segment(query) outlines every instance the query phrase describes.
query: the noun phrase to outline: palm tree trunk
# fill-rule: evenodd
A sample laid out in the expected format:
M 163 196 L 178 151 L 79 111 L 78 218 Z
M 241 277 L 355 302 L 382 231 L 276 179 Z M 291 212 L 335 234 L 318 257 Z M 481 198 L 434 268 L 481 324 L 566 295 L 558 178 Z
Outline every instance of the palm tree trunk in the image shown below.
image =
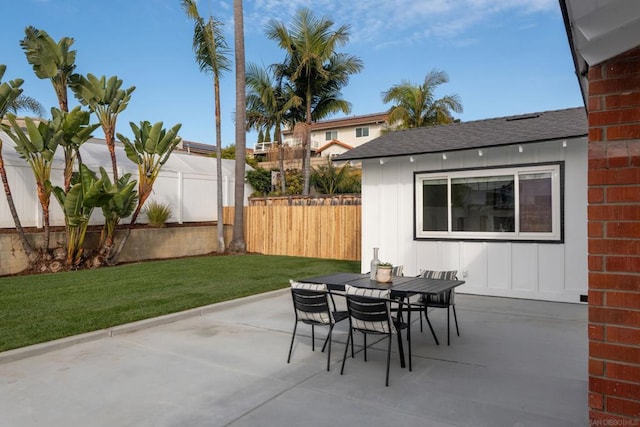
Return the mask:
M 304 156 L 302 164 L 303 172 L 303 195 L 309 195 L 310 187 L 310 155 L 311 133 L 311 126 L 312 122 L 311 115 L 311 94 L 309 89 L 306 96 L 306 127 L 305 127 L 303 144 L 304 152 Z
M 225 249 L 223 211 L 222 159 L 222 146 L 221 126 L 220 103 L 220 93 L 219 78 L 217 73 L 214 73 L 214 88 L 215 110 L 216 142 L 216 159 L 217 195 L 217 241 L 218 239 L 217 250 L 218 253 L 224 253 Z
M 246 133 L 245 129 L 246 123 L 245 62 L 244 37 L 243 12 L 243 7 L 242 0 L 233 0 L 234 12 L 234 29 L 235 63 L 236 105 L 236 118 L 235 127 L 236 149 L 235 175 L 234 192 L 234 213 L 233 236 L 229 248 L 230 252 L 235 253 L 246 253 L 246 245 L 244 237 L 244 197 L 246 146 Z
M 0 177 L 2 181 L 7 201 L 15 226 L 18 235 L 25 253 L 31 265 L 35 260 L 36 253 L 28 241 L 24 230 L 21 224 L 12 196 L 7 177 L 1 150 L 0 147 Z
M 275 134 L 274 139 L 275 139 L 279 149 L 279 161 L 280 175 L 281 191 L 282 195 L 286 195 L 286 182 L 284 164 L 284 146 L 282 140 L 281 129 L 279 123 L 277 123 L 275 129 Z

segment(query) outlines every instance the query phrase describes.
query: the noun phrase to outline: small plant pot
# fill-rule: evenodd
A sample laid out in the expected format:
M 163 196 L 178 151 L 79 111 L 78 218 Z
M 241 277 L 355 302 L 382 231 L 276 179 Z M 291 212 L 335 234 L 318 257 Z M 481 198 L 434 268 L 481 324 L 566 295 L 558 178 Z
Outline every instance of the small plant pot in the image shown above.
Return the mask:
M 382 283 L 390 283 L 392 280 L 392 267 L 390 266 L 378 266 L 376 274 L 376 281 Z

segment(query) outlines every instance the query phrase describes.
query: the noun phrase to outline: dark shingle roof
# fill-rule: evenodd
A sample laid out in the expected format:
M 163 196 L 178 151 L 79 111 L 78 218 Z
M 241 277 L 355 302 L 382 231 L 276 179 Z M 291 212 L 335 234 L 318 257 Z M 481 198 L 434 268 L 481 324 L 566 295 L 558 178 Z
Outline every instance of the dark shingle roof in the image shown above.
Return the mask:
M 454 151 L 517 144 L 522 144 L 586 136 L 588 128 L 586 112 L 583 107 L 543 112 L 458 123 L 390 132 L 353 149 L 335 158 L 334 160 L 355 160 L 371 158 L 401 156 Z

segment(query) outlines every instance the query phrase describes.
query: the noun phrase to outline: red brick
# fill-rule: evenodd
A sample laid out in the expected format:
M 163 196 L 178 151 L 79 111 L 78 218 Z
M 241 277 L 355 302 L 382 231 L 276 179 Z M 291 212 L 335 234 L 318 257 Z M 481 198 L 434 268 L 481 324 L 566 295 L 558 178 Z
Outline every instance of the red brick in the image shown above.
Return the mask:
M 589 324 L 588 329 L 588 337 L 590 340 L 597 341 L 604 341 L 604 326 L 599 324 Z M 591 300 L 589 303 L 591 304 Z
M 600 65 L 595 65 L 597 66 L 590 67 L 588 74 L 588 78 L 590 81 L 602 79 L 603 77 L 602 70 L 602 66 Z
M 634 272 L 636 273 L 640 272 L 640 257 L 626 256 L 607 256 L 605 263 L 605 267 L 607 271 L 612 272 Z
M 626 220 L 631 221 L 640 221 L 640 205 L 610 205 L 605 204 L 601 205 L 588 205 L 588 217 L 589 221 L 600 220 L 605 221 L 609 220 L 618 221 L 622 221 Z
M 593 340 L 589 342 L 589 356 L 593 358 L 605 359 L 608 361 L 617 361 L 630 363 L 637 362 L 640 358 L 640 348 L 636 347 L 612 344 L 607 342 L 598 342 Z M 605 376 L 608 371 L 605 365 Z M 640 382 L 638 385 L 640 391 Z
M 630 168 L 622 168 L 606 170 L 588 170 L 588 180 L 590 186 L 601 185 L 610 185 L 633 184 L 640 183 L 640 168 L 628 167 Z
M 610 307 L 616 307 L 636 309 L 640 309 L 640 292 L 621 292 L 609 291 L 606 295 L 606 305 Z M 640 341 L 637 342 L 640 344 Z
M 590 238 L 588 244 L 588 254 L 633 255 L 640 255 L 640 240 L 620 239 L 621 240 L 611 239 L 600 239 Z
M 588 297 L 589 305 L 596 306 L 603 306 L 604 304 L 604 291 L 594 290 L 589 289 L 588 293 Z
M 600 169 L 604 169 L 608 168 L 608 162 L 606 158 L 595 158 L 591 159 L 591 157 L 588 161 L 588 166 L 589 170 Z
M 630 161 L 630 166 L 636 166 L 636 167 L 640 166 L 640 143 L 636 143 L 635 141 L 627 141 L 629 153 Z
M 591 237 L 603 237 L 604 235 L 604 230 L 603 223 L 601 222 L 589 222 L 588 225 L 588 236 Z M 638 231 L 640 234 L 640 222 L 638 225 Z
M 636 327 L 640 322 L 640 311 L 633 311 L 625 309 L 604 308 L 600 307 L 588 306 L 588 312 L 589 322 L 594 323 L 605 323 L 609 325 L 614 325 L 632 327 Z M 636 348 L 636 359 L 629 360 L 621 359 L 611 359 L 631 362 L 637 361 L 640 356 L 640 348 Z M 589 354 L 593 357 L 601 357 L 591 352 Z
M 623 416 L 636 418 L 636 421 L 638 421 L 637 417 L 640 417 L 640 401 L 636 400 L 619 399 L 617 398 L 606 396 L 606 410 L 611 413 L 618 414 Z M 640 425 L 640 422 L 637 422 L 636 425 Z
M 640 92 L 633 92 L 629 93 L 610 95 L 605 98 L 605 108 L 609 109 L 625 107 L 640 106 Z M 599 97 L 593 97 L 599 100 Z
M 606 195 L 607 202 L 613 203 L 626 202 L 640 202 L 640 186 L 636 185 L 632 185 L 628 186 L 616 187 L 611 187 L 607 188 L 607 197 Z
M 601 410 L 604 409 L 604 398 L 603 394 L 590 392 L 588 396 L 588 400 L 589 408 Z
M 589 169 L 588 174 L 588 185 L 591 186 L 603 185 L 607 184 L 607 180 L 608 178 L 607 174 L 608 170 L 599 170 Z M 604 158 L 606 162 L 606 157 L 604 157 Z
M 640 110 L 635 108 L 630 108 L 628 109 L 619 109 L 609 110 L 590 112 L 588 116 L 588 121 L 589 127 L 609 125 L 616 124 L 635 123 L 640 121 Z
M 589 275 L 589 289 L 595 289 L 610 290 L 608 289 L 622 290 L 637 291 L 640 287 L 640 275 L 629 274 L 590 272 Z
M 627 382 L 631 382 L 640 383 L 640 366 L 637 365 L 623 364 L 612 362 L 607 362 L 606 367 L 606 377 L 612 379 L 622 380 Z M 594 371 L 597 371 L 597 364 L 594 364 Z
M 640 139 L 640 125 L 626 124 L 627 125 L 611 126 L 606 129 L 606 140 Z
M 594 359 L 590 358 L 589 361 L 588 367 L 589 375 L 598 376 L 603 376 L 604 374 L 604 362 L 601 360 Z
M 612 94 L 622 92 L 633 91 L 640 87 L 640 76 L 635 75 L 621 77 L 604 79 L 602 80 L 590 81 L 589 84 L 588 92 L 590 96 L 605 94 Z
M 606 236 L 609 237 L 640 238 L 640 222 L 608 222 L 606 228 Z M 596 224 L 602 224 L 600 223 L 593 223 Z
M 604 189 L 600 187 L 592 187 L 588 189 L 588 202 L 591 203 L 602 203 L 604 200 Z
M 607 63 L 607 67 L 606 72 L 607 78 L 640 74 L 640 61 L 636 58 L 630 58 L 625 60 L 615 61 L 611 61 Z
M 598 127 L 593 127 L 589 129 L 588 134 L 588 140 L 591 142 L 596 142 L 603 141 L 603 137 L 604 133 L 602 128 Z
M 640 384 L 626 383 L 618 381 L 605 379 L 603 378 L 589 377 L 589 390 L 592 392 L 601 393 L 610 396 L 632 399 L 637 398 L 640 394 Z
M 598 96 L 588 97 L 588 106 L 587 108 L 589 112 L 601 110 L 603 102 L 602 101 L 602 97 Z
M 631 328 L 608 325 L 607 328 L 607 340 L 613 343 L 636 345 L 640 345 L 640 329 L 636 328 Z M 640 360 L 636 362 L 640 364 Z
M 602 169 L 608 167 L 606 145 L 607 147 L 607 142 L 600 142 L 602 139 L 603 132 L 601 128 L 594 128 L 589 130 L 589 139 L 590 141 L 588 145 L 588 163 L 589 169 Z
M 635 56 L 636 57 L 640 56 L 640 48 L 636 47 L 629 50 L 621 54 L 620 54 L 608 62 L 612 62 L 619 61 L 626 58 L 635 59 Z
M 640 182 L 640 168 L 620 168 L 620 169 L 607 170 L 607 182 L 609 185 L 626 184 L 636 184 Z
M 588 257 L 588 267 L 589 271 L 603 271 L 604 269 L 604 259 L 602 256 L 590 255 Z

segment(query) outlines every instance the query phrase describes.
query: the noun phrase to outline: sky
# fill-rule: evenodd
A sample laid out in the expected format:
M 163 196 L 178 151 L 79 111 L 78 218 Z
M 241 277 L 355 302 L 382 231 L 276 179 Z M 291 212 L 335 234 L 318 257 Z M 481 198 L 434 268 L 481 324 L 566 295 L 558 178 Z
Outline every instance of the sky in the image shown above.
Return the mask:
M 245 62 L 265 66 L 283 61 L 285 53 L 265 35 L 265 26 L 271 19 L 288 24 L 298 7 L 309 7 L 316 15 L 328 18 L 338 26 L 350 25 L 350 41 L 337 51 L 359 57 L 364 63 L 363 71 L 351 77 L 341 94 L 352 106 L 351 116 L 385 112 L 392 105 L 382 103 L 382 92 L 404 81 L 420 84 L 431 69 L 445 70 L 450 81 L 438 87 L 436 97 L 458 94 L 465 110 L 457 118 L 465 121 L 583 106 L 558 0 L 378 0 L 356 1 L 332 0 L 244 0 Z M 131 136 L 129 122 L 162 121 L 167 128 L 181 122 L 180 136 L 187 141 L 216 144 L 212 77 L 199 71 L 192 48 L 193 24 L 186 16 L 177 0 L 21 0 L 3 5 L 4 24 L 0 27 L 0 63 L 8 66 L 3 80 L 22 78 L 24 93 L 37 99 L 47 111 L 58 103 L 50 81 L 36 78 L 19 44 L 28 25 L 44 30 L 57 41 L 64 36 L 73 38 L 78 73 L 111 76 L 115 75 L 123 80 L 123 88 L 136 86 L 128 108 L 118 116 L 117 132 Z M 235 77 L 233 69 L 221 77 L 222 147 L 234 144 Z M 233 48 L 233 0 L 198 0 L 198 7 L 202 16 L 212 15 L 223 22 L 227 43 Z M 257 137 L 254 131 L 247 134 L 247 147 L 252 148 Z M 70 92 L 70 107 L 78 105 Z

